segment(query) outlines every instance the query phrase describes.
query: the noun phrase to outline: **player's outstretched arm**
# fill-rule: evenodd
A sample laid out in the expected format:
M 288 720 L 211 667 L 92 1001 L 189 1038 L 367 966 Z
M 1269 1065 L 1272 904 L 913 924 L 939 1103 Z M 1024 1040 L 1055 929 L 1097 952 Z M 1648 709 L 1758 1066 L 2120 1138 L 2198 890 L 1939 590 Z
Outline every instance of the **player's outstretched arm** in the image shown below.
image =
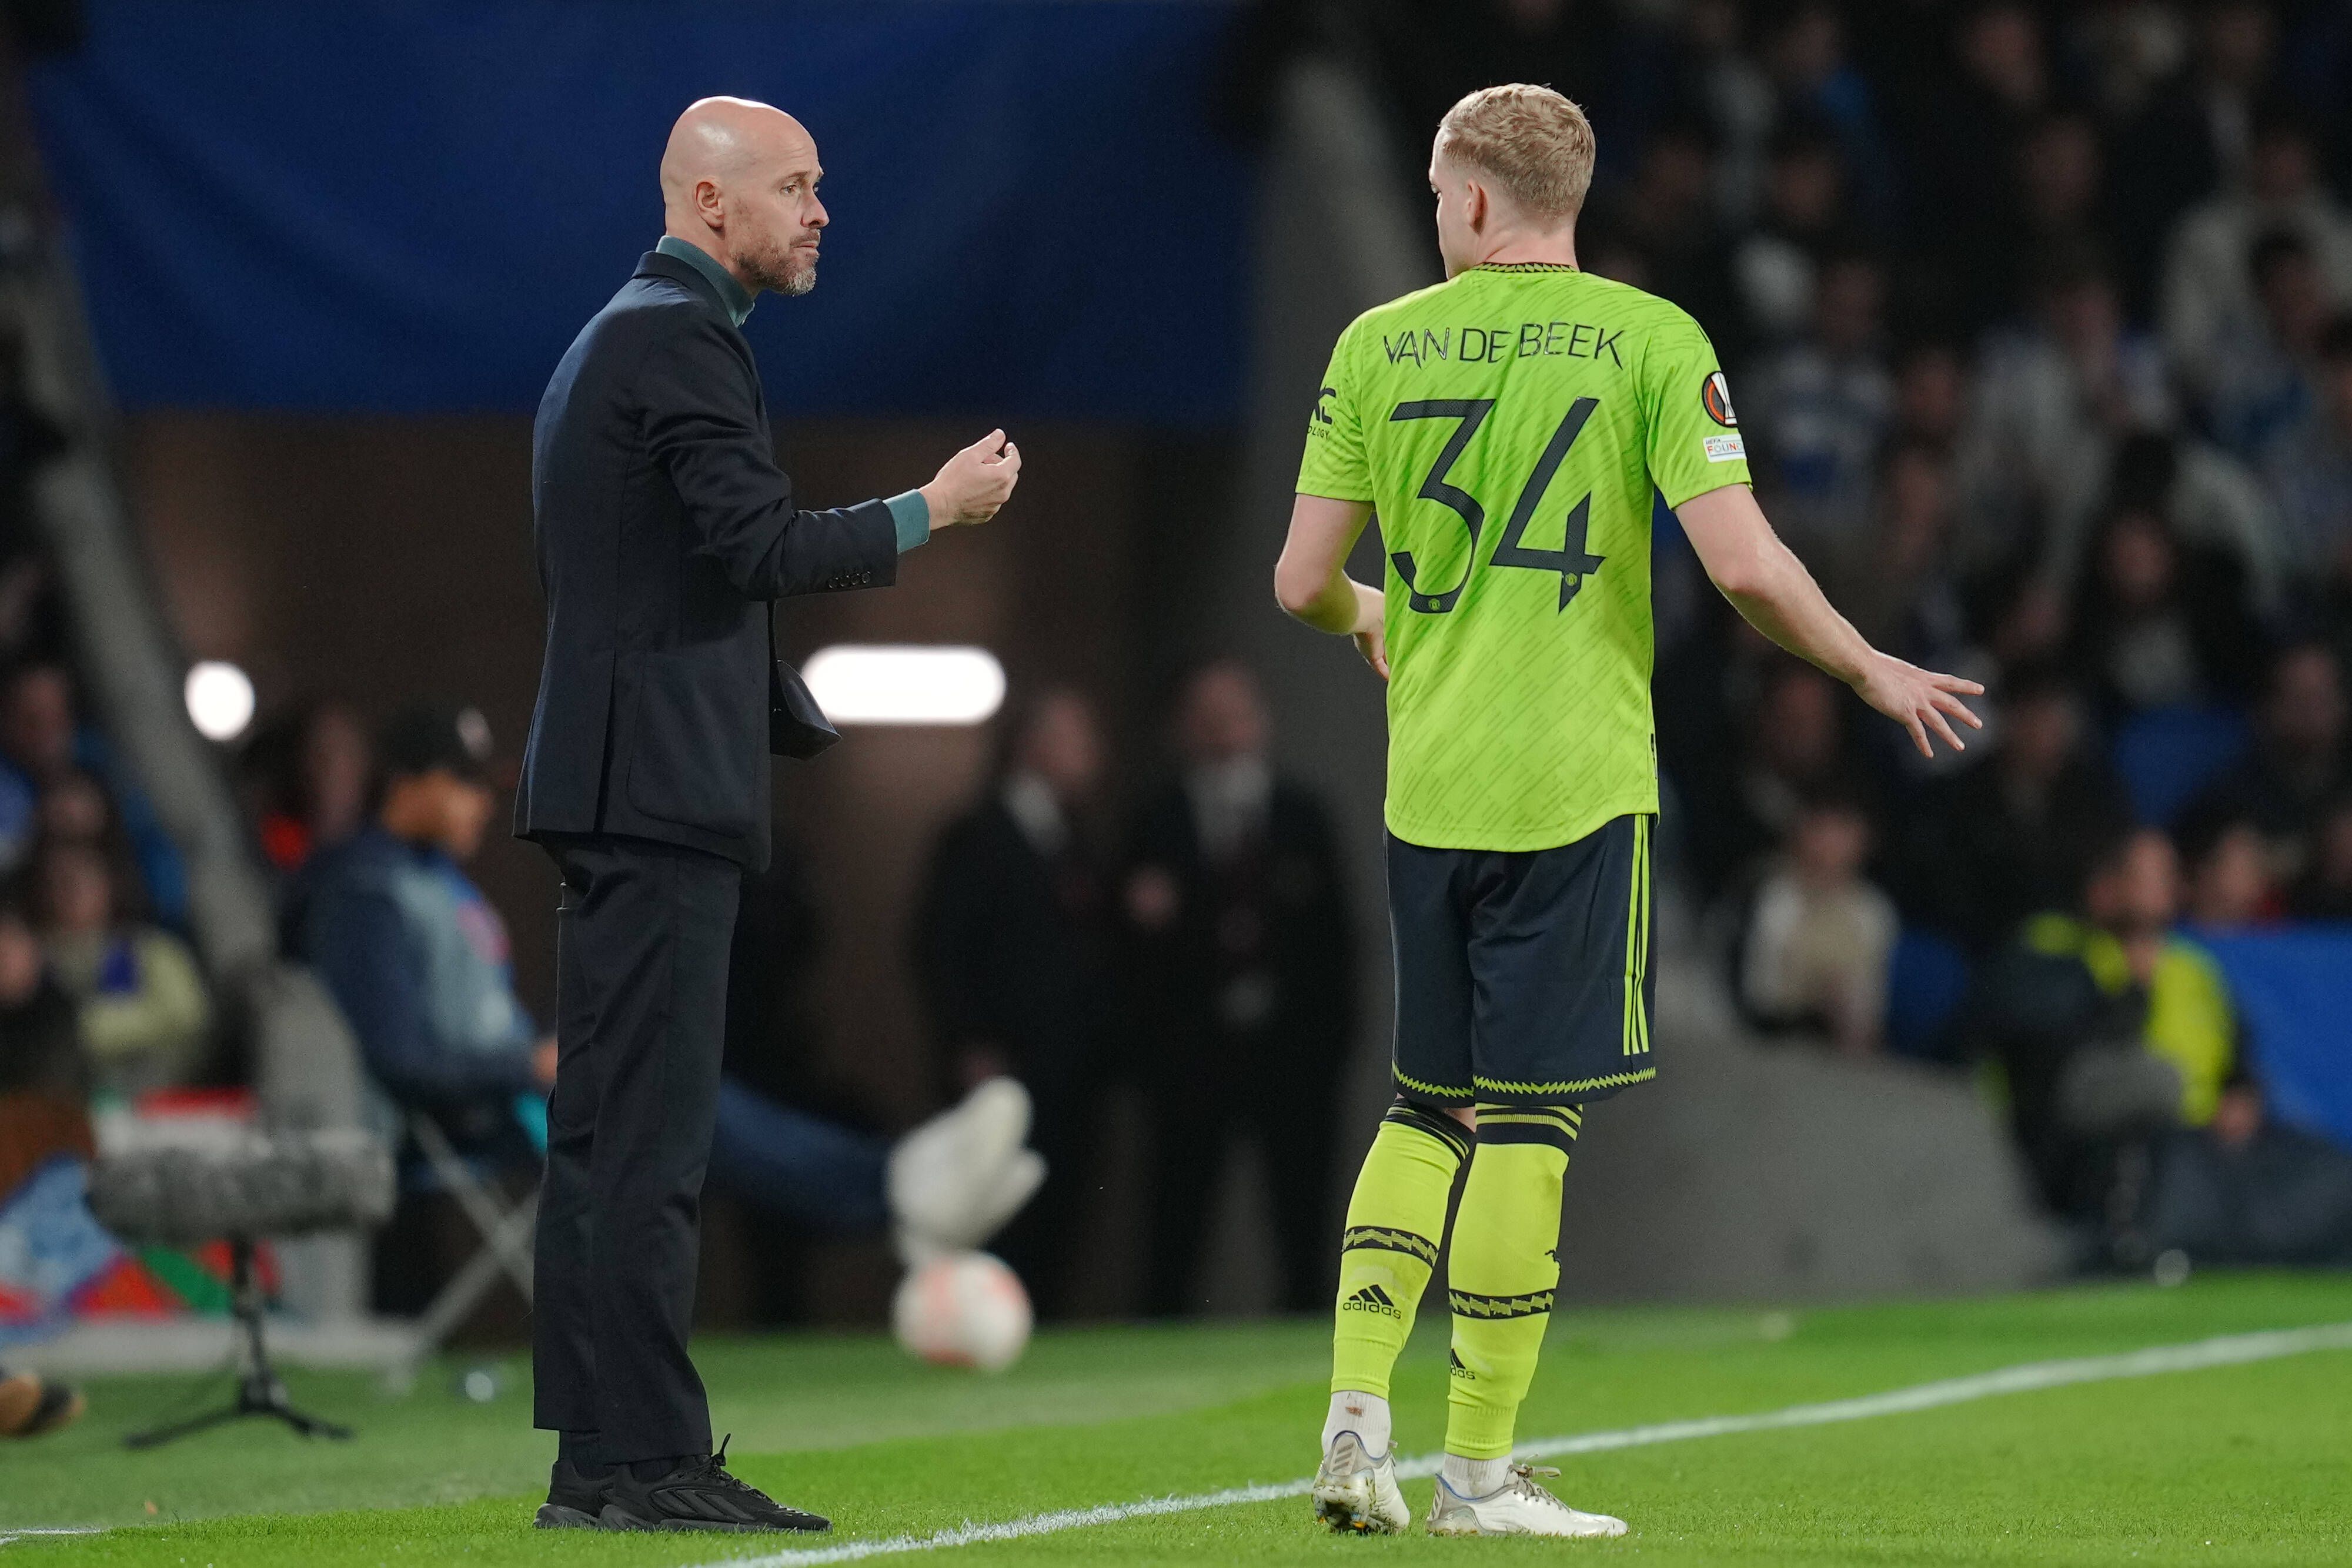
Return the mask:
M 1275 571 L 1276 598 L 1287 613 L 1321 632 L 1355 637 L 1361 656 L 1385 680 L 1389 674 L 1384 641 L 1384 609 L 1381 591 L 1346 577 L 1344 565 L 1371 515 L 1370 504 L 1301 494 L 1296 496 L 1288 536 Z
M 1978 683 L 1919 668 L 1876 650 L 1831 605 L 1807 570 L 1774 532 L 1747 485 L 1734 484 L 1692 497 L 1675 512 L 1709 578 L 1747 621 L 1773 642 L 1848 684 L 1869 706 L 1905 727 L 1922 756 L 1934 756 L 1932 734 L 1958 751 L 1966 749 L 1949 720 L 1979 729 L 1982 723 L 1960 699 L 1984 690 Z

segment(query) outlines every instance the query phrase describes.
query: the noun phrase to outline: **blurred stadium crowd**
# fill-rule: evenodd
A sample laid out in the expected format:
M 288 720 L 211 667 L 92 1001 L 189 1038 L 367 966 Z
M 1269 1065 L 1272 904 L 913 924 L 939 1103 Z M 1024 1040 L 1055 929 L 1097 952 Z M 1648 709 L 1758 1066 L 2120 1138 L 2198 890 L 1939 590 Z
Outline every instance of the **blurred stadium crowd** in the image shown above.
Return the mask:
M 64 447 L 64 435 L 26 399 L 18 346 L 0 341 L 0 1091 L 44 1089 L 105 1106 L 224 1071 L 212 1053 L 212 1008 L 186 936 L 189 895 L 181 852 L 77 695 L 60 599 L 31 513 L 30 487 L 40 465 Z M 45 1124 L 48 1110 L 0 1095 L 0 1193 L 11 1189 L 37 1157 L 38 1140 L 12 1137 L 5 1127 L 16 1113 Z
M 1586 267 L 1676 300 L 1706 326 L 1727 366 L 1767 513 L 1867 636 L 1910 660 L 1984 680 L 1991 725 L 1965 758 L 1927 767 L 1816 674 L 1768 646 L 1710 591 L 1669 517 L 1660 512 L 1658 725 L 1671 829 L 1713 953 L 1754 1025 L 1996 1074 L 2047 1204 L 2124 1257 L 2189 1221 L 2143 1214 L 2147 1139 L 2169 1124 L 2226 1152 L 2200 1186 L 2260 1209 L 2278 1253 L 2340 1250 L 2348 1209 L 2336 1150 L 2264 1123 L 2262 1051 L 2224 968 L 2175 929 L 2213 936 L 2352 916 L 2352 769 L 2347 768 L 2345 661 L 2352 646 L 2352 12 L 2336 3 L 1732 0 L 1489 0 L 1475 5 L 1398 3 L 1356 8 L 1265 7 L 1251 54 L 1336 42 L 1381 87 L 1417 205 L 1430 127 L 1461 93 L 1498 79 L 1550 83 L 1587 107 L 1601 158 L 1578 241 Z

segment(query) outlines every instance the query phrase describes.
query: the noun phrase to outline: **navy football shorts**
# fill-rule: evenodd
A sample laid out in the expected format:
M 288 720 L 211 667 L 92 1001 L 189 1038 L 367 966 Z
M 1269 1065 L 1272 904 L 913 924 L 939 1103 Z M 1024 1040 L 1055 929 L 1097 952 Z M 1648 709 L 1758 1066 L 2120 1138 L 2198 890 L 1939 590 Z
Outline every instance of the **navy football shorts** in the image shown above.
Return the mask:
M 1388 878 L 1396 988 L 1394 1078 L 1401 1096 L 1433 1104 L 1591 1103 L 1654 1076 L 1650 1035 L 1654 988 L 1648 969 L 1652 816 L 1629 814 L 1570 844 L 1529 852 L 1433 849 L 1388 839 Z

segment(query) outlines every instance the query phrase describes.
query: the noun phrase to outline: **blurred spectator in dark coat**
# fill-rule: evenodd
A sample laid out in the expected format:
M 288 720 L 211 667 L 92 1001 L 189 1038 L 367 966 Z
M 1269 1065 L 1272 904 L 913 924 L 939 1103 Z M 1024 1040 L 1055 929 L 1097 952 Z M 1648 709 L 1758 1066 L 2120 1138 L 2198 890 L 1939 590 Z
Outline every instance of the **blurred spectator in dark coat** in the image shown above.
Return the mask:
M 1853 249 L 1856 244 L 1846 202 L 1846 176 L 1834 138 L 1816 125 L 1797 122 L 1775 133 L 1765 173 L 1762 207 L 1754 225 L 1735 243 L 1731 258 L 1732 279 L 1739 308 L 1738 340 L 1756 352 L 1768 351 L 1806 329 L 1812 322 L 1820 265 L 1835 251 Z
M 38 802 L 37 822 L 41 837 L 95 844 L 129 854 L 110 800 L 98 779 L 79 768 L 68 768 L 53 779 Z
M 2252 268 L 2256 240 L 2273 231 L 2299 237 L 2315 267 L 2317 279 L 2331 311 L 2352 308 L 2352 217 L 2326 186 L 2309 132 L 2297 120 L 2267 116 L 2255 131 L 2246 180 L 2183 217 L 2166 251 L 2161 323 L 2168 352 L 2192 390 L 2208 393 L 2216 384 L 2231 342 L 2263 332 L 2263 310 Z
M 2200 807 L 2242 815 L 2255 823 L 2270 841 L 2275 863 L 2292 877 L 2309 861 L 2321 810 L 2352 781 L 2347 757 L 2347 711 L 2342 666 L 2336 653 L 2324 642 L 2306 641 L 2284 649 L 2272 663 L 2257 718 L 2255 744 L 2247 756 L 2210 787 Z
M 293 888 L 285 919 L 289 950 L 316 968 L 351 1026 L 370 1075 L 396 1105 L 428 1111 L 459 1146 L 526 1155 L 515 1107 L 518 1096 L 544 1093 L 554 1079 L 555 1046 L 514 997 L 508 933 L 498 913 L 462 869 L 478 850 L 498 800 L 488 773 L 492 739 L 478 709 L 425 707 L 395 716 L 383 731 L 373 816 L 355 834 L 311 857 Z
M 2033 317 L 2017 328 L 1994 333 L 1987 341 L 1958 465 L 1964 529 L 1979 559 L 2002 559 L 2030 547 L 2041 557 L 2036 572 L 2056 592 L 2071 585 L 2121 442 L 2137 432 L 2168 428 L 2175 417 L 2161 353 L 2154 340 L 2127 329 L 2111 276 L 2099 256 L 2078 251 L 2042 259 Z
M 0 1094 L 38 1093 L 79 1110 L 87 1098 L 90 1079 L 89 1065 L 81 1048 L 78 1006 L 58 981 L 36 935 L 19 908 L 0 905 Z M 0 1180 L 0 1193 L 14 1186 L 14 1181 Z
M 915 959 L 950 1096 L 1004 1072 L 1026 1086 L 1035 1103 L 1033 1143 L 1048 1165 L 1045 1189 L 998 1247 L 1027 1283 L 1041 1312 L 1051 1315 L 1066 1308 L 1072 1263 L 1086 1251 L 1083 1204 L 1094 1183 L 1098 1112 L 1108 1072 L 1107 1051 L 1113 1009 L 1113 925 L 1104 864 L 1085 829 L 1105 771 L 1103 748 L 1093 706 L 1074 690 L 1052 688 L 1012 718 L 1004 768 L 986 797 L 945 830 L 932 853 L 917 915 Z
M 2231 334 L 2214 350 L 2205 405 L 2207 423 L 2217 441 L 2240 458 L 2256 461 L 2278 442 L 2307 425 L 2315 404 L 2321 340 L 2334 309 L 2315 256 L 2304 236 L 2290 230 L 2274 228 L 2259 235 L 2252 244 L 2249 267 L 2259 311 L 2254 329 Z
M 135 858 L 146 909 L 159 923 L 173 930 L 185 929 L 187 907 L 186 868 L 177 847 L 163 829 L 144 794 L 117 765 L 101 732 L 79 722 L 71 678 L 60 664 L 37 664 L 16 671 L 0 695 L 0 842 L 24 843 L 27 814 L 48 784 L 77 767 L 98 778 L 106 789 Z
M 1883 1045 L 1889 963 L 1900 928 L 1895 905 L 1864 873 L 1874 836 L 1872 821 L 1857 798 L 1839 790 L 1813 796 L 1801 810 L 1781 852 L 1768 864 L 1748 905 L 1737 950 L 1735 992 L 1746 1017 L 1766 1033 L 1803 1032 L 1823 1036 L 1841 1054 L 1866 1057 Z
M 1894 428 L 1898 438 L 1917 443 L 1944 456 L 1952 455 L 1968 416 L 1970 374 L 1965 350 L 1950 340 L 1931 335 L 1912 340 L 1899 350 L 1895 361 Z
M 2352 922 L 2352 796 L 2338 796 L 2321 814 L 2309 861 L 2291 892 L 2290 909 L 2295 918 L 2313 921 Z
M 1948 459 L 1939 449 L 1917 438 L 1898 440 L 1880 464 L 1868 555 L 1850 558 L 1834 596 L 1874 644 L 1930 669 L 1961 668 L 1969 659 L 1971 635 L 1968 587 L 1955 568 L 1953 531 L 1955 499 Z
M 2319 337 L 2312 403 L 2303 423 L 2273 443 L 2263 460 L 2263 476 L 2278 506 L 2282 564 L 2300 601 L 2341 608 L 2352 600 L 2352 314 L 2334 318 Z
M 2125 790 L 2086 737 L 2082 701 L 2061 668 L 2044 664 L 2019 671 L 2001 688 L 1991 754 L 1973 768 L 1934 783 L 1914 802 L 1895 860 L 1898 893 L 1910 917 L 1982 952 L 2010 939 L 2028 915 L 2070 905 L 2083 882 L 2092 847 L 2115 839 L 2132 821 Z
M 1979 329 L 2017 317 L 2031 307 L 2034 257 L 2095 247 L 2108 228 L 2103 206 L 2104 154 L 2095 121 L 2080 110 L 2060 110 L 2042 114 L 2014 144 L 2015 165 L 2002 205 L 1972 234 L 1963 274 L 1969 295 L 1964 321 Z
M 2204 6 L 2185 46 L 2190 60 L 2187 69 L 2168 69 L 2176 45 L 2165 34 L 2181 19 L 2170 6 L 2108 7 L 2118 34 L 2107 54 L 2122 69 L 2108 78 L 2108 108 L 2121 125 L 2112 179 L 2118 240 L 2134 314 L 2147 314 L 2158 294 L 2158 268 L 2181 214 L 2219 189 L 2240 186 L 2245 179 L 2257 114 L 2270 84 L 2277 33 L 2269 7 L 2260 0 L 2219 0 Z
M 2016 1135 L 2052 1212 L 2083 1221 L 2105 1241 L 2130 1221 L 2143 1195 L 2150 1142 L 2169 1128 L 2225 1124 L 2242 1139 L 2260 1122 L 2259 1099 L 2242 1071 L 2234 1010 L 2220 969 L 2201 948 L 2170 932 L 2179 908 L 2179 871 L 2171 843 L 2159 831 L 2142 830 L 2111 840 L 2093 857 L 2077 913 L 2052 912 L 2034 917 L 2013 946 L 1985 967 L 1961 1022 L 1961 1040 L 2004 1068 Z
M 1917 79 L 1918 92 L 1902 114 L 1911 178 L 1909 216 L 1915 228 L 1933 239 L 1950 256 L 1957 279 L 1969 256 L 1980 252 L 1978 225 L 1997 223 L 2011 210 L 2009 184 L 2023 141 L 2055 99 L 2045 38 L 2036 9 L 2013 0 L 1967 5 L 1950 29 L 1951 51 L 1948 62 Z M 1915 16 L 1914 25 L 1931 33 L 1937 22 Z
M 249 807 L 265 856 L 280 873 L 293 874 L 319 850 L 340 843 L 360 831 L 365 819 L 373 758 L 366 725 L 350 706 L 330 699 L 310 704 L 262 730 L 243 758 Z
M 2284 899 L 2272 861 L 2272 850 L 2256 821 L 2225 800 L 2209 800 L 2185 812 L 2172 831 L 2184 873 L 2184 917 L 2190 925 L 2207 932 L 2228 933 L 2277 922 L 2284 914 Z
M 77 844 L 96 851 L 114 871 L 119 896 L 126 901 L 118 913 L 128 919 L 142 915 L 134 851 L 116 812 L 114 801 L 96 777 L 77 768 L 66 769 L 52 779 L 39 799 L 37 812 L 39 844 Z
M 1680 306 L 1700 322 L 1725 362 L 1738 362 L 1744 350 L 1738 335 L 1743 323 L 1732 291 L 1727 240 L 1717 220 L 1707 141 L 1703 125 L 1683 118 L 1663 124 L 1644 147 L 1635 177 L 1594 204 L 1591 228 L 1596 246 L 1622 246 L 1638 256 L 1642 277 L 1636 285 Z
M 1740 0 L 1692 0 L 1681 8 L 1678 32 L 1668 57 L 1675 74 L 1672 100 L 1704 121 L 1716 153 L 1712 180 L 1717 215 L 1728 229 L 1743 228 L 1752 222 L 1762 203 L 1767 145 L 1780 113 L 1774 85 L 1748 50 L 1748 15 Z
M 2073 658 L 2111 710 L 2129 713 L 2178 705 L 2205 704 L 2241 697 L 2251 689 L 2260 657 L 2260 639 L 2247 610 L 2242 571 L 2221 551 L 2183 544 L 2162 515 L 2128 506 L 2113 513 L 2097 531 L 2074 604 Z
M 1740 750 L 1727 757 L 1719 745 L 1685 761 L 1680 782 L 1685 797 L 1691 854 L 1703 888 L 1710 897 L 1754 867 L 1759 858 L 1786 840 L 1810 795 L 1850 781 L 1853 770 L 1836 683 L 1807 664 L 1775 657 L 1769 665 L 1760 692 L 1743 708 L 1745 735 Z
M 1749 384 L 1741 387 L 1759 488 L 1790 546 L 1835 588 L 1851 586 L 1870 550 L 1869 526 L 1875 464 L 1893 416 L 1894 390 L 1881 330 L 1885 279 L 1874 260 L 1860 252 L 1827 256 L 1817 268 L 1809 328 L 1758 363 Z
M 33 482 L 43 466 L 68 448 L 66 434 L 26 397 L 22 332 L 16 327 L 0 323 L 0 664 L 58 657 L 64 643 L 63 625 L 46 548 L 33 515 Z
M 32 851 L 38 837 L 39 785 L 12 756 L 0 758 L 0 873 L 20 866 Z M 8 694 L 0 693 L 0 754 L 12 749 L 5 743 L 5 726 L 9 706 Z
M 1330 814 L 1312 790 L 1276 775 L 1267 756 L 1269 720 L 1256 679 L 1241 664 L 1220 661 L 1197 671 L 1183 686 L 1175 726 L 1180 777 L 1143 806 L 1133 831 L 1122 903 L 1133 936 L 1136 1008 L 1155 1124 L 1152 1272 L 1147 1306 L 1157 1315 L 1179 1315 L 1200 1310 L 1199 1267 L 1214 1195 L 1237 1140 L 1254 1138 L 1263 1161 L 1283 1267 L 1282 1311 L 1305 1313 L 1328 1305 L 1336 1216 L 1333 1115 L 1317 1109 L 1343 1075 L 1355 1026 L 1354 935 Z M 1283 1086 L 1278 1092 L 1242 1092 L 1245 1085 Z
M 1781 16 L 1765 41 L 1763 55 L 1784 118 L 1822 125 L 1836 141 L 1843 167 L 1851 172 L 1856 214 L 1874 230 L 1892 221 L 1896 204 L 1894 163 L 1873 86 L 1849 59 L 1845 21 L 1841 8 L 1823 0 L 1801 0 Z
M 19 909 L 0 905 L 0 1205 L 4 1205 L 26 1176 L 51 1158 L 64 1155 L 88 1160 L 95 1151 L 88 1111 L 92 1073 L 81 1042 L 78 1006 L 58 984 L 37 939 Z
M 1893 404 L 1888 449 L 1880 465 L 1877 494 L 1882 532 L 1880 553 L 1906 580 L 1926 568 L 1927 583 L 1948 581 L 1960 591 L 1971 633 L 1979 636 L 1994 619 L 1993 607 L 1982 601 L 1989 591 L 2014 584 L 2026 563 L 2031 543 L 2011 530 L 1987 539 L 1968 529 L 1974 517 L 1963 509 L 1958 454 L 1969 414 L 1970 369 L 1965 349 L 1949 340 L 1929 334 L 1902 346 L 1894 361 Z M 1898 590 L 1874 581 L 1862 586 L 1862 599 L 1881 613 L 1892 606 L 1916 601 L 1920 590 Z
M 81 1038 L 96 1089 L 127 1098 L 190 1082 L 205 1061 L 211 1021 L 210 1003 L 193 954 L 177 936 L 136 919 L 122 885 L 128 873 L 95 845 L 59 840 L 46 841 L 36 853 L 33 868 L 43 943 L 58 980 L 78 1003 Z
M 2141 431 L 2127 435 L 2115 445 L 2105 496 L 2109 507 L 2144 509 L 2164 517 L 2178 539 L 2192 549 L 2227 557 L 2236 587 L 2232 589 L 2257 614 L 2269 615 L 2282 606 L 2285 584 L 2280 520 L 2271 498 L 2252 471 L 2210 443 L 2196 437 Z M 2078 568 L 2084 539 L 2075 546 Z

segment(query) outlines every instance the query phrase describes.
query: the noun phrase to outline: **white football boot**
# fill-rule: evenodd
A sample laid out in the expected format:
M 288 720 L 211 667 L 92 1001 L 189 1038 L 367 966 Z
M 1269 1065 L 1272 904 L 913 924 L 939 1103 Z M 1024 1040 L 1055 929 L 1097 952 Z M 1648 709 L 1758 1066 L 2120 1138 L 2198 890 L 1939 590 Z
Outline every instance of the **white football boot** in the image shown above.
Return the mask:
M 1558 1477 L 1557 1468 L 1513 1465 L 1509 1481 L 1491 1494 L 1475 1498 L 1463 1496 L 1440 1477 L 1427 1526 L 1430 1534 L 1438 1536 L 1525 1535 L 1578 1538 L 1607 1538 L 1625 1535 L 1628 1528 L 1621 1519 L 1581 1511 L 1561 1501 L 1536 1480 L 1536 1476 Z
M 1370 1533 L 1401 1533 L 1409 1528 L 1412 1518 L 1397 1482 L 1393 1449 L 1375 1460 L 1369 1455 L 1359 1435 L 1351 1431 L 1338 1433 L 1323 1458 L 1312 1489 L 1315 1517 L 1336 1532 Z
M 1015 1079 L 998 1076 L 977 1086 L 956 1106 L 913 1129 L 892 1146 L 887 1166 L 886 1190 L 899 1250 L 910 1267 L 940 1253 L 979 1248 L 1034 1196 L 1046 1174 L 1042 1157 L 1024 1147 L 1033 1114 L 1030 1094 Z

